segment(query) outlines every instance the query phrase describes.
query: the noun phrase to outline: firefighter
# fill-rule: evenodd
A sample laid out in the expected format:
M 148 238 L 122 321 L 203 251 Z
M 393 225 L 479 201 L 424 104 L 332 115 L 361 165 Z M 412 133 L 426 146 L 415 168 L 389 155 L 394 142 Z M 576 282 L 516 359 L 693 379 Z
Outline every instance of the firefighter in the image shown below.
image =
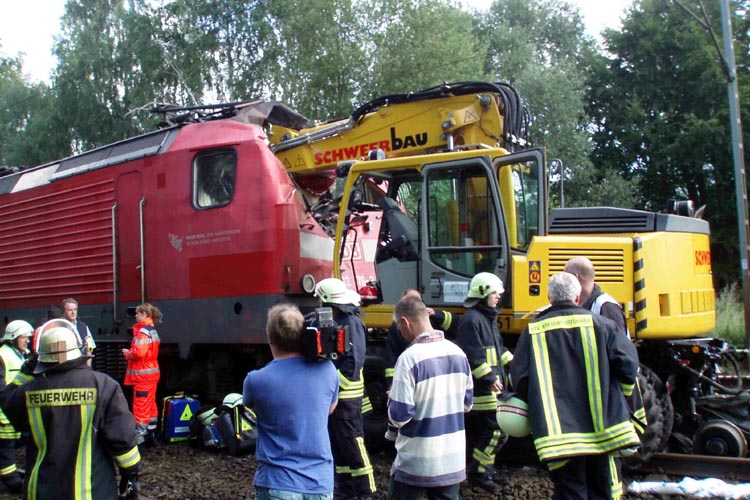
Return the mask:
M 316 285 L 314 295 L 321 300 L 323 306 L 332 308 L 335 321 L 339 327 L 349 327 L 351 347 L 347 353 L 334 362 L 338 370 L 339 382 L 338 405 L 329 418 L 328 426 L 336 472 L 335 480 L 334 499 L 358 498 L 362 499 L 373 498 L 376 491 L 373 469 L 365 446 L 362 419 L 362 401 L 364 394 L 363 368 L 365 359 L 366 343 L 366 334 L 364 325 L 359 316 L 360 297 L 356 292 L 349 290 L 341 280 L 334 278 L 329 278 L 321 281 Z
M 600 314 L 616 323 L 621 331 L 629 338 L 624 312 L 619 302 L 602 290 L 595 282 L 595 270 L 592 262 L 587 257 L 574 257 L 565 264 L 564 271 L 575 275 L 581 287 L 580 306 L 596 314 Z M 643 402 L 642 391 L 638 382 L 632 394 L 626 398 L 631 412 L 631 420 L 636 430 L 641 436 L 645 434 L 648 423 L 646 413 Z M 633 449 L 628 452 L 633 455 L 637 450 Z
M 504 347 L 497 323 L 498 307 L 504 290 L 502 279 L 491 273 L 483 272 L 473 276 L 464 305 L 467 310 L 460 320 L 456 342 L 466 354 L 472 371 L 474 385 L 473 404 L 472 410 L 466 417 L 466 425 L 469 444 L 466 448 L 470 454 L 468 468 L 470 482 L 489 492 L 498 493 L 502 485 L 508 483 L 507 479 L 496 474 L 494 466 L 496 454 L 507 440 L 507 435 L 502 432 L 497 423 L 496 414 L 498 403 L 497 397 L 503 392 L 505 380 L 505 366 L 513 359 L 513 355 Z
M 158 355 L 160 343 L 160 339 L 154 324 L 161 321 L 161 313 L 158 308 L 148 303 L 137 306 L 135 313 L 136 323 L 133 327 L 133 337 L 130 349 L 121 349 L 127 361 L 127 367 L 124 385 L 133 386 L 133 413 L 135 418 L 138 443 L 152 446 L 156 444 L 156 432 L 158 420 L 158 409 L 156 403 L 156 392 L 160 374 Z
M 607 499 L 619 498 L 622 493 L 618 459 L 613 454 L 619 450 L 639 446 L 639 439 L 630 420 L 630 413 L 625 399 L 635 388 L 638 365 L 635 347 L 622 333 L 616 324 L 577 305 L 580 299 L 581 287 L 574 274 L 563 272 L 550 277 L 548 294 L 551 305 L 529 324 L 519 339 L 512 368 L 512 378 L 519 397 L 528 402 L 532 434 L 539 459 L 548 466 L 555 486 L 554 499 L 586 498 Z
M 24 320 L 13 320 L 6 327 L 2 347 L 0 347 L 0 389 L 10 383 L 16 376 L 29 354 L 28 347 L 30 338 L 33 333 L 33 326 Z M 22 490 L 23 482 L 15 463 L 15 443 L 22 435 L 16 431 L 4 414 L 0 411 L 0 478 L 7 489 L 13 493 L 18 493 Z
M 93 370 L 86 362 L 91 356 L 80 351 L 84 345 L 71 327 L 51 327 L 40 332 L 38 356 L 31 357 L 22 367 L 16 378 L 0 392 L 0 407 L 17 430 L 30 431 L 26 455 L 28 465 L 25 480 L 25 498 L 43 500 L 94 498 L 117 498 L 118 489 L 113 462 L 118 466 L 121 477 L 120 492 L 131 498 L 137 498 L 138 484 L 137 475 L 140 464 L 140 456 L 136 443 L 133 418 L 119 384 L 107 375 Z

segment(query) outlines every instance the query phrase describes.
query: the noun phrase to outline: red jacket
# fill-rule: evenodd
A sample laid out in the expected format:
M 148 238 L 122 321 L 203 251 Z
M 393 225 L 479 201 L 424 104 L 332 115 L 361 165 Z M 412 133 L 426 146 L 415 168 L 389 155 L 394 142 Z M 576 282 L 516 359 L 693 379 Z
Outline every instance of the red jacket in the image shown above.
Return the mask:
M 157 360 L 160 342 L 160 339 L 151 318 L 147 318 L 133 326 L 133 334 L 134 334 L 129 353 L 126 357 L 127 361 L 127 368 L 124 385 L 149 384 L 156 384 L 160 377 L 159 365 Z

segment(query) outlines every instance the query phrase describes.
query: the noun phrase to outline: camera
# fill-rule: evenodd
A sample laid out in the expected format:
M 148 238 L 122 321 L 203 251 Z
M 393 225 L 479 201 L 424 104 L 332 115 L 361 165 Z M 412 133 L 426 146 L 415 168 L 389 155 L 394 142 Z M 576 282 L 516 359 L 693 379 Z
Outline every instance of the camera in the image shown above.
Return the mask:
M 303 355 L 310 361 L 335 360 L 344 355 L 350 348 L 348 327 L 339 327 L 335 322 L 333 318 L 333 311 L 329 306 L 315 309 L 314 324 L 317 326 L 309 326 L 303 331 L 302 340 L 302 345 Z

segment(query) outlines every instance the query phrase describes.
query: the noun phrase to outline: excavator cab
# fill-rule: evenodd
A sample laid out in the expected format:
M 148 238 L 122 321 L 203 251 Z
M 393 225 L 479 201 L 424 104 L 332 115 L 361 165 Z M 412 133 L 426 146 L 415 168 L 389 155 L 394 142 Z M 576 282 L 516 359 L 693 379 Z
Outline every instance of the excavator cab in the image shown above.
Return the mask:
M 344 198 L 355 196 L 364 179 L 382 187 L 386 194 L 375 203 L 382 211 L 377 218 L 380 223 L 374 258 L 375 279 L 383 305 L 394 304 L 406 288 L 420 289 L 427 305 L 435 307 L 459 307 L 466 295 L 471 278 L 478 272 L 492 272 L 508 283 L 512 252 L 524 252 L 532 237 L 546 231 L 546 197 L 544 177 L 544 156 L 541 150 L 535 149 L 508 155 L 502 148 L 489 151 L 476 150 L 459 153 L 430 155 L 430 162 L 415 164 L 415 157 L 408 158 L 358 162 L 350 169 L 344 191 Z M 346 232 L 341 232 L 342 238 L 336 238 L 342 245 L 346 245 Z

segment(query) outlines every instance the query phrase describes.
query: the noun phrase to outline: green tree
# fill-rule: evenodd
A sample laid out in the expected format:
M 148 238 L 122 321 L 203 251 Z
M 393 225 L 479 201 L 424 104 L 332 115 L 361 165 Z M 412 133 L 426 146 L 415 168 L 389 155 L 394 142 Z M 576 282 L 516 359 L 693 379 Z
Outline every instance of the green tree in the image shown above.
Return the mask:
M 606 31 L 605 42 L 609 54 L 596 66 L 590 84 L 589 111 L 593 118 L 594 142 L 592 161 L 601 168 L 619 172 L 624 178 L 637 180 L 636 206 L 648 209 L 660 209 L 666 200 L 672 198 L 692 199 L 697 205 L 708 205 L 706 215 L 712 226 L 714 272 L 722 283 L 737 272 L 736 234 L 737 230 L 726 84 L 710 34 L 674 3 L 655 0 L 643 0 L 635 3 L 624 20 L 622 31 Z M 740 57 L 742 100 L 747 104 L 747 2 L 740 2 L 744 9 L 735 9 L 734 26 L 743 26 L 744 51 Z M 718 5 L 706 5 L 710 19 L 721 45 Z M 686 6 L 699 13 L 697 2 L 685 2 Z M 749 122 L 746 110 L 742 120 Z M 745 133 L 744 142 L 748 143 L 749 135 Z
M 522 0 L 494 0 L 489 15 L 476 16 L 476 28 L 480 38 L 487 41 L 489 47 L 485 60 L 485 70 L 497 80 L 510 82 L 520 90 L 530 108 L 533 145 L 545 147 L 548 159 L 560 158 L 565 166 L 565 205 L 602 205 L 629 206 L 632 200 L 631 190 L 628 184 L 610 172 L 593 167 L 588 157 L 590 149 L 589 118 L 585 108 L 586 100 L 586 76 L 597 47 L 592 39 L 585 34 L 583 21 L 579 11 L 564 1 L 548 0 L 529 2 Z M 553 205 L 559 203 L 558 190 L 554 185 L 560 182 L 559 172 L 551 172 Z
M 384 95 L 419 90 L 447 82 L 467 80 L 485 80 L 485 75 L 482 66 L 482 61 L 486 48 L 472 30 L 472 15 L 457 8 L 454 2 L 442 0 L 367 0 L 362 11 L 367 13 L 370 35 L 367 41 L 367 54 L 370 65 L 360 70 L 362 102 Z

